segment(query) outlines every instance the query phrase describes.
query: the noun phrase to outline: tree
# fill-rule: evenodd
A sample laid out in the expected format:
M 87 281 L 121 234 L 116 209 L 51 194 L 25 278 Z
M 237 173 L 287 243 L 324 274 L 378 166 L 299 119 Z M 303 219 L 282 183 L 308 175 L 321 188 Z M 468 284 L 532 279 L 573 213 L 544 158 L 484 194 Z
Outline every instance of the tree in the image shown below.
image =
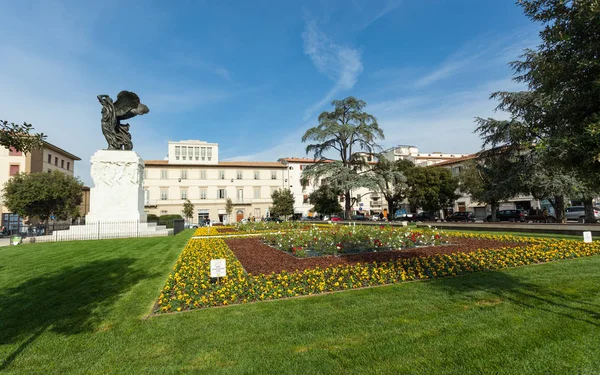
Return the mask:
M 233 203 L 231 199 L 232 198 L 227 198 L 226 201 L 225 209 L 227 216 L 229 225 L 232 221 L 232 215 L 231 217 L 234 207 Z
M 498 108 L 511 113 L 512 119 L 504 123 L 491 119 L 479 124 L 490 131 L 487 136 L 494 136 L 495 130 L 501 130 L 497 139 L 504 140 L 507 145 L 514 147 L 520 144 L 530 145 L 554 156 L 554 164 L 570 176 L 572 170 L 588 192 L 600 192 L 600 104 L 600 91 L 598 87 L 600 76 L 600 9 L 598 1 L 530 0 L 520 0 L 519 4 L 528 18 L 543 25 L 540 35 L 541 43 L 536 49 L 526 49 L 520 61 L 510 63 L 516 73 L 515 81 L 528 84 L 528 92 L 496 92 L 491 97 L 501 100 Z M 585 200 L 587 220 L 594 219 L 590 197 Z
M 275 191 L 270 195 L 273 201 L 273 205 L 271 208 L 271 215 L 275 217 L 291 215 L 294 213 L 294 197 L 290 189 L 280 189 Z
M 399 203 L 403 201 L 406 197 L 408 192 L 408 187 L 406 175 L 412 168 L 416 168 L 410 160 L 400 160 L 392 162 L 380 154 L 379 161 L 371 170 L 371 175 L 377 186 L 377 191 L 381 192 L 387 203 L 389 216 L 394 214 Z
M 322 185 L 316 190 L 312 192 L 309 196 L 309 202 L 314 205 L 314 210 L 320 214 L 329 215 L 337 214 L 343 211 L 338 198 L 342 191 L 336 191 L 326 184 L 327 185 Z
M 501 155 L 490 155 L 486 157 L 481 156 L 477 159 L 466 163 L 459 176 L 459 189 L 463 192 L 470 194 L 473 199 L 479 202 L 490 204 L 491 208 L 492 221 L 496 221 L 496 212 L 500 202 L 509 198 L 517 194 L 519 189 L 519 185 L 518 181 L 520 174 L 514 173 L 515 166 L 508 157 Z
M 2 191 L 5 205 L 11 212 L 16 213 L 23 217 L 37 217 L 45 222 L 51 215 L 55 215 L 59 220 L 64 220 L 71 216 L 75 215 L 82 200 L 82 183 L 79 179 L 57 171 L 49 173 L 22 173 L 14 175 L 6 182 Z
M 3 146 L 7 148 L 13 148 L 17 151 L 25 152 L 29 152 L 35 149 L 41 148 L 46 137 L 43 133 L 30 134 L 34 127 L 30 124 L 24 123 L 21 125 L 9 122 L 5 120 L 0 120 L 0 146 Z
M 383 131 L 379 127 L 375 117 L 363 111 L 366 103 L 353 97 L 349 97 L 345 99 L 333 101 L 334 110 L 330 112 L 324 111 L 318 117 L 319 125 L 308 129 L 302 138 L 302 142 L 314 141 L 306 147 L 306 154 L 313 153 L 314 157 L 318 162 L 306 168 L 303 172 L 303 178 L 305 182 L 312 180 L 317 181 L 320 177 L 325 177 L 332 188 L 341 190 L 345 198 L 345 215 L 350 218 L 352 205 L 355 201 L 352 197 L 352 189 L 363 187 L 374 189 L 377 187 L 373 180 L 366 174 L 370 171 L 368 162 L 373 159 L 374 152 L 378 151 L 381 147 L 375 142 L 379 139 L 384 139 Z M 329 151 L 339 157 L 339 160 L 334 160 L 324 156 Z
M 416 167 L 408 170 L 406 175 L 408 188 L 407 198 L 411 204 L 420 207 L 429 212 L 436 212 L 451 205 L 458 196 L 456 193 L 458 186 L 458 181 L 452 175 L 449 169 L 434 167 Z
M 182 213 L 184 217 L 184 218 L 188 220 L 188 221 L 193 218 L 193 216 L 195 208 L 194 206 L 188 198 L 185 203 L 184 201 Z

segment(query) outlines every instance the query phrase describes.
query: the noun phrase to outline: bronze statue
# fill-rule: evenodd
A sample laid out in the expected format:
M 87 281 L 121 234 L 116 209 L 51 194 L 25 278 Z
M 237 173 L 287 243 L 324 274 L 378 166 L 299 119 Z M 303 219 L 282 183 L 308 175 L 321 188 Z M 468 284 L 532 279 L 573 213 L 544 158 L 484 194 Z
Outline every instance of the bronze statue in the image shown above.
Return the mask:
M 148 113 L 149 111 L 148 107 L 140 102 L 138 95 L 132 92 L 126 91 L 121 91 L 117 96 L 117 101 L 113 103 L 113 100 L 107 95 L 98 95 L 97 97 L 102 106 L 102 131 L 108 143 L 108 150 L 132 150 L 133 146 L 131 139 L 131 135 L 129 132 L 129 123 L 121 124 L 120 121 Z

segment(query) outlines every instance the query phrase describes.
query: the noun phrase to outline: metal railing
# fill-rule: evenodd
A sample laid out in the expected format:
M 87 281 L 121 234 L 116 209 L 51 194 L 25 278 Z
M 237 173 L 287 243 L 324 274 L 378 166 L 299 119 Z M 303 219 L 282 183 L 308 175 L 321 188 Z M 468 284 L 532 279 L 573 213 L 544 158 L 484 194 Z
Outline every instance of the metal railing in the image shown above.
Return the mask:
M 104 221 L 74 224 L 66 223 L 50 223 L 46 225 L 22 227 L 19 232 L 11 234 L 11 237 L 18 236 L 26 243 L 89 240 L 123 238 L 164 236 L 173 235 L 183 230 L 184 226 L 184 220 L 173 220 L 168 223 L 164 222 L 160 223 L 152 222 L 128 221 Z

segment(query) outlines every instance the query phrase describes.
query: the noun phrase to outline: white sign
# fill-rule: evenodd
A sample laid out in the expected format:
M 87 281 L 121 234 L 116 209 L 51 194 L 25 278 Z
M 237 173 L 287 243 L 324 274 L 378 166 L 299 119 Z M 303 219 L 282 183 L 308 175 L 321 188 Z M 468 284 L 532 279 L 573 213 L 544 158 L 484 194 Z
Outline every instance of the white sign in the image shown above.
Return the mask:
M 212 259 L 210 262 L 210 270 L 211 274 L 210 277 L 213 278 L 225 277 L 226 275 L 226 260 L 224 259 Z
M 587 231 L 583 232 L 584 243 L 592 243 L 592 236 L 591 231 Z

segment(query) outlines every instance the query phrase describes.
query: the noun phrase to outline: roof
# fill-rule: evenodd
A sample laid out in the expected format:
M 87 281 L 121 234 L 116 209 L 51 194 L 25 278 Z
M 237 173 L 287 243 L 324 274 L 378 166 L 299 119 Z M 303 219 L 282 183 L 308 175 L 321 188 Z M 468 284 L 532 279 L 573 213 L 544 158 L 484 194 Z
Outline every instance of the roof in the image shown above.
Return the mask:
M 302 163 L 317 163 L 321 160 L 310 158 L 303 158 L 292 157 L 288 158 L 281 158 L 277 160 L 282 161 L 291 162 Z
M 169 163 L 165 160 L 145 160 L 144 162 L 146 166 L 167 166 L 188 167 L 192 166 L 199 167 L 254 167 L 275 168 L 279 168 L 283 169 L 287 167 L 279 162 L 271 162 L 237 161 L 221 161 L 216 164 L 197 164 Z
M 466 156 L 460 157 L 445 161 L 434 164 L 433 166 L 440 166 L 449 165 L 457 163 L 464 161 L 473 159 L 477 158 L 479 154 L 477 153 L 475 154 L 471 154 Z
M 44 147 L 60 153 L 74 160 L 79 161 L 82 159 L 78 157 L 73 154 L 70 153 L 61 148 L 50 143 L 46 141 L 43 141 L 43 145 Z

